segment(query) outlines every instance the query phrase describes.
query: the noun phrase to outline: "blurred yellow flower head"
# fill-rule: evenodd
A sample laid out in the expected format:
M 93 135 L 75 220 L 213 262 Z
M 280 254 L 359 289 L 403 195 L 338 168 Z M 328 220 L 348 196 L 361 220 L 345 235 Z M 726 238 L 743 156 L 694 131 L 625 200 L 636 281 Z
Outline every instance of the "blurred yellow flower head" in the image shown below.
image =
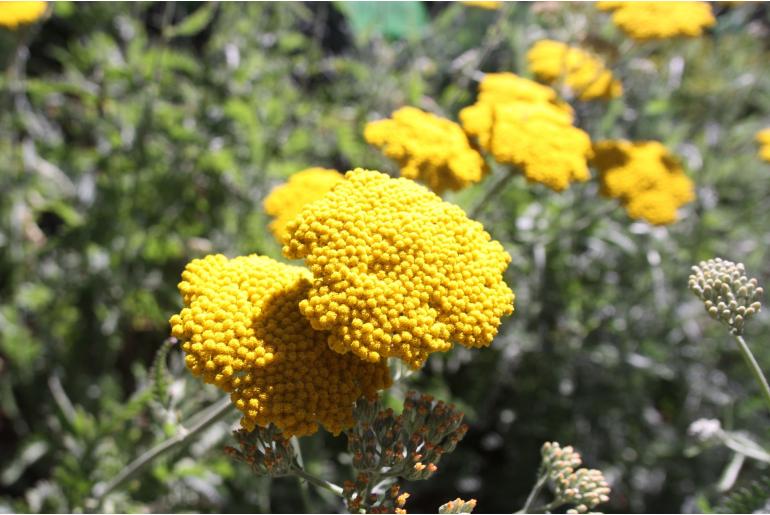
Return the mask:
M 504 2 L 502 1 L 473 0 L 472 0 L 468 0 L 461 3 L 467 6 L 474 7 L 487 10 L 499 10 L 503 6 Z
M 758 132 L 756 136 L 756 139 L 760 146 L 758 156 L 763 160 L 770 162 L 770 126 Z
M 527 53 L 529 67 L 539 80 L 550 83 L 563 81 L 580 100 L 607 99 L 618 97 L 622 94 L 622 85 L 618 80 L 614 79 L 611 71 L 607 70 L 602 62 L 597 56 L 578 48 L 570 47 L 563 43 L 552 40 L 540 40 Z
M 317 330 L 330 331 L 329 346 L 337 352 L 353 354 L 361 359 L 374 363 L 396 356 L 413 368 L 419 368 L 431 353 L 448 351 L 455 342 L 470 348 L 488 346 L 497 332 L 501 317 L 513 311 L 514 294 L 502 279 L 511 258 L 499 243 L 492 240 L 480 223 L 468 219 L 460 208 L 445 202 L 422 186 L 405 178 L 395 179 L 376 171 L 358 169 L 346 173 L 346 181 L 301 213 L 287 226 L 283 251 L 288 258 L 304 258 L 313 276 L 312 285 L 305 300 L 299 302 L 300 310 Z
M 554 89 L 511 74 L 489 74 L 482 81 L 477 102 L 461 111 L 459 116 L 464 130 L 499 162 L 516 166 L 529 181 L 541 183 L 557 191 L 565 190 L 572 181 L 586 181 L 590 176 L 586 160 L 591 156 L 591 145 L 589 135 L 572 125 L 573 117 L 571 108 L 559 101 Z
M 287 182 L 274 188 L 264 201 L 265 212 L 276 218 L 270 223 L 269 228 L 275 237 L 280 241 L 287 223 L 308 204 L 320 198 L 337 184 L 343 180 L 343 175 L 336 170 L 317 167 L 312 167 L 299 172 L 292 175 Z
M 693 183 L 686 175 L 678 162 L 661 143 L 654 141 L 645 141 L 633 142 L 621 140 L 598 141 L 594 146 L 595 155 L 593 161 L 600 174 L 602 193 L 607 196 L 619 199 L 631 218 L 644 220 L 654 225 L 664 225 L 674 223 L 677 219 L 677 211 L 681 206 L 694 200 L 695 196 Z
M 705 28 L 715 25 L 716 21 L 709 3 L 697 1 L 651 2 L 632 2 L 605 1 L 597 3 L 597 7 L 602 10 L 613 11 L 612 18 L 613 22 L 632 38 L 640 41 L 669 38 L 681 36 L 686 37 L 693 37 L 700 36 Z
M 451 121 L 413 107 L 403 107 L 393 113 L 392 118 L 368 123 L 365 129 L 364 135 L 367 142 L 380 148 L 389 157 L 399 164 L 402 177 L 421 181 L 438 194 L 443 193 L 446 189 L 458 190 L 480 181 L 486 172 L 485 164 L 481 155 L 472 148 L 466 135 L 459 125 Z
M 20 25 L 29 24 L 34 22 L 43 16 L 47 8 L 47 2 L 41 1 L 22 1 L 18 2 L 6 1 L 0 1 L 0 25 L 11 29 L 15 29 Z
M 233 403 L 243 414 L 241 425 L 248 430 L 273 423 L 287 436 L 313 434 L 320 424 L 335 435 L 353 424 L 352 410 L 355 401 L 362 396 L 372 397 L 391 383 L 386 363 L 367 363 L 351 355 L 343 356 L 332 351 L 326 344 L 328 334 L 313 329 L 298 309 L 301 300 L 307 298 L 312 276 L 306 269 L 283 264 L 266 257 L 254 255 L 229 259 L 222 255 L 211 255 L 190 262 L 183 273 L 179 287 L 185 306 L 180 313 L 171 317 L 172 335 L 181 340 L 187 366 L 193 374 L 229 393 Z

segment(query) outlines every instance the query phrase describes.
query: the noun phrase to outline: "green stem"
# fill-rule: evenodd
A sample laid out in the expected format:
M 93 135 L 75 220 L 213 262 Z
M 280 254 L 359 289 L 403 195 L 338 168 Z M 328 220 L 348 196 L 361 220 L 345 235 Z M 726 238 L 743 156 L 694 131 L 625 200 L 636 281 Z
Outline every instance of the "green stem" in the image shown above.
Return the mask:
M 204 411 L 208 411 L 207 415 L 202 418 L 188 429 L 184 425 L 180 425 L 176 434 L 144 453 L 128 465 L 116 476 L 107 483 L 97 483 L 92 490 L 92 496 L 98 505 L 107 494 L 124 484 L 134 477 L 149 464 L 162 455 L 180 446 L 231 412 L 232 406 L 228 395 Z M 197 414 L 190 419 L 199 418 Z
M 482 198 L 473 208 L 469 210 L 469 218 L 475 219 L 482 213 L 484 209 L 492 199 L 505 189 L 505 187 L 515 174 L 512 171 L 506 170 L 502 175 L 498 177 L 496 181 L 491 185 Z
M 537 481 L 527 498 L 523 507 L 517 513 L 532 513 L 531 506 L 546 483 L 548 477 L 547 472 L 543 472 Z
M 740 351 L 758 383 L 768 405 L 770 408 L 770 386 L 759 365 L 752 353 L 749 347 L 741 335 L 734 335 Z
M 296 476 L 300 487 L 300 495 L 305 513 L 312 513 L 309 493 L 308 482 L 303 480 L 298 476 Z M 296 455 L 297 463 L 299 469 L 304 471 L 304 461 L 302 456 L 302 452 L 299 440 L 296 436 L 292 436 L 290 441 Z
M 319 478 L 294 465 L 292 468 L 292 473 L 298 477 L 305 480 L 310 483 L 319 488 L 324 489 L 340 497 L 344 497 L 342 487 L 335 484 Z

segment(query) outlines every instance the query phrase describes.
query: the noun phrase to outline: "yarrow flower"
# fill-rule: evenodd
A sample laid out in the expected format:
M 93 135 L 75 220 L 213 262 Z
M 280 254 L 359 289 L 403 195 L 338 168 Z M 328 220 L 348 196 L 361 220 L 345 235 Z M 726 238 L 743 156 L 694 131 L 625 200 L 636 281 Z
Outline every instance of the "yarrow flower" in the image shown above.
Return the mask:
M 628 1 L 605 1 L 596 3 L 599 10 L 613 11 L 612 18 L 613 22 L 632 38 L 640 41 L 671 38 L 680 36 L 687 37 L 693 37 L 700 36 L 705 28 L 715 25 L 716 21 L 708 2 L 694 1 L 660 2 Z
M 614 78 L 611 71 L 607 69 L 598 57 L 582 49 L 571 47 L 563 43 L 552 40 L 540 40 L 527 53 L 529 67 L 539 80 L 549 83 L 563 81 L 580 100 L 607 99 L 618 97 L 622 94 L 622 84 Z
M 763 160 L 770 162 L 770 127 L 764 129 L 760 131 L 756 134 L 756 139 L 760 146 L 758 156 Z
M 654 225 L 664 225 L 674 223 L 677 219 L 677 210 L 683 205 L 695 199 L 693 183 L 685 174 L 680 164 L 661 143 L 654 141 L 641 141 L 607 140 L 595 143 L 593 163 L 600 172 L 600 180 L 603 194 L 609 197 L 619 199 L 631 218 L 644 220 Z
M 402 177 L 422 181 L 431 189 L 440 195 L 447 189 L 458 190 L 480 181 L 486 172 L 486 167 L 482 157 L 472 146 L 459 124 L 413 107 L 404 107 L 394 112 L 391 119 L 380 120 L 368 123 L 365 128 L 364 136 L 367 142 L 382 149 L 385 154 L 399 164 Z
M 590 176 L 586 160 L 591 156 L 591 143 L 588 134 L 572 125 L 573 117 L 571 109 L 559 102 L 553 89 L 511 74 L 489 74 L 481 82 L 479 97 L 474 105 L 465 108 L 459 113 L 464 130 L 483 148 L 491 153 L 498 162 L 517 166 L 529 181 L 541 183 L 557 191 L 565 190 L 572 181 L 587 181 Z
M 343 175 L 336 170 L 317 167 L 312 167 L 299 172 L 292 175 L 287 182 L 274 188 L 264 201 L 265 212 L 275 218 L 268 227 L 279 241 L 287 223 L 309 203 L 320 198 L 337 184 L 343 180 Z
M 243 413 L 241 424 L 247 431 L 273 422 L 286 436 L 313 434 L 320 424 L 334 434 L 354 424 L 352 412 L 355 401 L 361 396 L 376 397 L 377 391 L 390 385 L 389 371 L 385 363 L 367 363 L 351 355 L 341 356 L 327 347 L 327 333 L 313 329 L 297 307 L 308 295 L 312 278 L 308 270 L 283 264 L 266 257 L 254 255 L 229 259 L 222 255 L 212 255 L 188 263 L 178 286 L 186 307 L 170 320 L 173 335 L 182 341 L 186 364 L 193 374 L 231 394 L 232 403 Z
M 21 1 L 17 2 L 11 1 L 0 1 L 0 25 L 15 30 L 18 26 L 32 23 L 38 20 L 45 14 L 47 7 L 47 2 L 43 1 Z
M 510 257 L 499 243 L 492 240 L 480 223 L 468 219 L 460 208 L 445 202 L 425 188 L 407 179 L 394 179 L 376 171 L 357 169 L 346 174 L 346 180 L 291 221 L 284 236 L 283 254 L 292 259 L 303 258 L 313 275 L 312 286 L 298 306 L 316 330 L 329 331 L 328 345 L 339 353 L 351 353 L 368 362 L 379 362 L 391 356 L 400 358 L 413 368 L 419 368 L 430 353 L 448 351 L 454 342 L 469 347 L 489 346 L 497 331 L 501 317 L 513 311 L 514 294 L 502 279 Z
M 610 488 L 601 470 L 581 468 L 582 460 L 579 453 L 575 452 L 571 446 L 561 447 L 558 442 L 546 442 L 541 449 L 542 459 L 542 467 L 547 476 L 550 485 L 556 498 L 557 503 L 574 505 L 575 508 L 568 510 L 567 513 L 584 513 L 609 500 Z
M 763 293 L 763 288 L 759 287 L 757 279 L 747 277 L 744 265 L 719 258 L 710 259 L 692 267 L 693 274 L 689 276 L 689 287 L 704 303 L 704 307 L 711 317 L 730 327 L 732 334 L 741 335 L 746 321 L 760 311 L 761 307 L 760 299 Z
M 504 2 L 500 1 L 474 0 L 468 0 L 461 3 L 467 6 L 474 7 L 486 10 L 499 10 L 502 6 Z

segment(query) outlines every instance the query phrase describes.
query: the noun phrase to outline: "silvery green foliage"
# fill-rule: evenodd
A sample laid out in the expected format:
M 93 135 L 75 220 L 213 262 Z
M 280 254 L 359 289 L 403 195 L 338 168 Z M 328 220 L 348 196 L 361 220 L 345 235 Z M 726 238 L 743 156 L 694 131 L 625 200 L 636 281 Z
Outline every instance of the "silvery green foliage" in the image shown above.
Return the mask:
M 743 333 L 745 322 L 762 308 L 759 300 L 764 290 L 758 286 L 756 278 L 747 278 L 743 263 L 734 263 L 717 257 L 692 267 L 693 274 L 689 278 L 689 287 L 704 303 L 705 308 L 711 317 L 729 326 L 733 334 L 739 335 Z

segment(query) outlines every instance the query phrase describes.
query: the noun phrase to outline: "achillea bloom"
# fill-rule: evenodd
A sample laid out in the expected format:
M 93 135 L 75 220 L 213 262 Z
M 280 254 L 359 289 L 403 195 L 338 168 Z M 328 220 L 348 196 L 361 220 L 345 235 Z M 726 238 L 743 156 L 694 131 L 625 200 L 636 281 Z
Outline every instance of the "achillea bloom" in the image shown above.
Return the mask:
M 274 188 L 264 201 L 265 212 L 276 218 L 270 223 L 269 227 L 274 236 L 280 241 L 287 223 L 309 203 L 320 198 L 337 184 L 343 180 L 343 175 L 335 170 L 316 167 L 312 167 L 294 174 L 289 178 L 288 182 Z
M 511 73 L 487 73 L 480 83 L 477 103 L 495 105 L 520 101 L 525 102 L 551 104 L 563 110 L 571 115 L 572 111 L 571 107 L 559 99 L 556 91 L 549 87 Z
M 171 318 L 172 334 L 181 340 L 187 366 L 193 374 L 231 394 L 232 403 L 243 413 L 241 424 L 247 430 L 273 423 L 287 436 L 313 434 L 319 423 L 334 434 L 354 424 L 352 412 L 355 401 L 361 396 L 374 397 L 379 389 L 389 386 L 390 377 L 385 363 L 367 363 L 351 355 L 341 356 L 326 346 L 327 334 L 313 329 L 297 308 L 301 300 L 307 298 L 312 276 L 306 269 L 282 264 L 269 258 L 254 255 L 229 259 L 221 254 L 191 261 L 186 267 L 179 287 L 186 308 Z
M 34 22 L 43 16 L 47 8 L 47 2 L 41 1 L 22 1 L 18 2 L 6 1 L 0 1 L 0 25 L 11 29 L 15 29 L 20 25 L 29 24 Z
M 364 135 L 367 142 L 382 149 L 385 155 L 399 163 L 402 177 L 421 181 L 438 194 L 443 193 L 446 189 L 459 190 L 481 180 L 486 171 L 485 163 L 481 155 L 471 147 L 467 137 L 460 126 L 451 121 L 413 107 L 404 107 L 394 112 L 392 118 L 368 123 L 365 129 Z
M 758 156 L 763 160 L 770 162 L 770 128 L 766 128 L 758 132 L 756 136 L 756 140 L 760 145 Z
M 299 308 L 316 329 L 329 331 L 328 345 L 340 354 L 349 352 L 366 361 L 378 362 L 388 357 L 398 357 L 414 368 L 420 367 L 431 352 L 448 351 L 455 342 L 471 348 L 489 345 L 497 332 L 501 317 L 512 312 L 514 295 L 502 278 L 510 258 L 499 243 L 493 240 L 479 223 L 468 219 L 459 207 L 444 202 L 437 196 L 413 181 L 391 178 L 379 172 L 357 169 L 347 173 L 345 182 L 301 212 L 288 226 L 285 235 L 283 253 L 290 258 L 304 258 L 313 275 L 312 286 Z
M 590 176 L 586 160 L 591 156 L 591 143 L 588 134 L 573 126 L 571 111 L 565 110 L 557 104 L 554 97 L 538 95 L 539 101 L 503 101 L 500 95 L 486 96 L 480 95 L 476 104 L 463 109 L 460 113 L 460 118 L 466 132 L 477 140 L 480 146 L 491 153 L 497 161 L 518 167 L 528 180 L 541 183 L 557 191 L 565 190 L 572 181 L 586 181 Z
M 661 2 L 628 2 L 606 1 L 597 3 L 598 9 L 614 11 L 612 17 L 613 22 L 632 38 L 640 41 L 671 38 L 680 36 L 687 37 L 693 37 L 700 36 L 705 28 L 713 26 L 716 22 L 710 6 L 707 2 L 691 1 Z
M 598 141 L 594 146 L 595 155 L 593 161 L 600 173 L 602 193 L 607 196 L 619 199 L 626 209 L 631 218 L 645 220 L 654 225 L 664 225 L 674 223 L 677 219 L 677 209 L 695 199 L 693 183 L 685 174 L 681 166 L 661 143 L 654 141 L 646 141 L 634 142 L 618 140 Z
M 574 93 L 580 100 L 607 99 L 618 97 L 622 94 L 622 86 L 620 82 L 613 78 L 612 72 L 608 70 L 597 56 L 578 48 L 570 47 L 563 43 L 552 40 L 540 40 L 527 53 L 529 67 L 539 80 L 550 83 L 563 81 Z

